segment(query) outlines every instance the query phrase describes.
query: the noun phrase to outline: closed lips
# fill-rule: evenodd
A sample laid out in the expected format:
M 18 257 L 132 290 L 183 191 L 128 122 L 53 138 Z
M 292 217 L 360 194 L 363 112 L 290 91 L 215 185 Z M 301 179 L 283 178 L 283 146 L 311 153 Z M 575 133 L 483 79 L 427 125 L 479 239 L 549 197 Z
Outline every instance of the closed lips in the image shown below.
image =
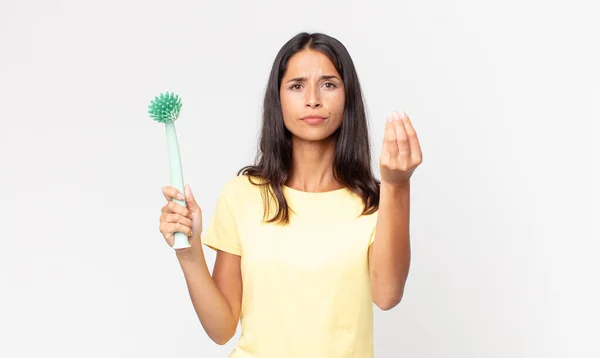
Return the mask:
M 307 116 L 302 118 L 302 120 L 313 119 L 313 120 L 316 119 L 326 119 L 326 117 L 320 116 L 310 115 L 312 116 Z

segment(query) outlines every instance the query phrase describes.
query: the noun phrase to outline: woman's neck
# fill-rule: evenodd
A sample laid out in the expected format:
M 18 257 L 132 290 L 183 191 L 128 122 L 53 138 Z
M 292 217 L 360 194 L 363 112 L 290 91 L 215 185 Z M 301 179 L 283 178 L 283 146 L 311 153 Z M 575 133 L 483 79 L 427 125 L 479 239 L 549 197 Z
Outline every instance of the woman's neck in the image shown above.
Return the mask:
M 323 192 L 335 190 L 343 188 L 343 185 L 336 181 L 333 175 L 333 165 L 336 141 L 335 138 L 331 137 L 321 141 L 307 141 L 294 137 L 292 141 L 292 164 L 290 176 L 286 184 L 289 187 L 297 190 L 309 192 Z

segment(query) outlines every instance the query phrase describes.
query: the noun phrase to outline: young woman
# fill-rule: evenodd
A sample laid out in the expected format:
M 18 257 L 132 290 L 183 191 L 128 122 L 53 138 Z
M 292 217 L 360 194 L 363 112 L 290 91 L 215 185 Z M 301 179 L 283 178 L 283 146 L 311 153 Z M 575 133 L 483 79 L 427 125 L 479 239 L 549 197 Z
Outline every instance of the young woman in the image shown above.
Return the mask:
M 386 122 L 382 152 L 380 156 L 381 182 L 373 176 L 366 116 L 360 86 L 351 57 L 341 42 L 324 34 L 300 33 L 287 42 L 276 55 L 265 96 L 261 138 L 255 165 L 245 167 L 222 187 L 214 213 L 207 229 L 203 232 L 201 210 L 187 184 L 183 194 L 172 187 L 162 188 L 167 204 L 161 209 L 160 230 L 168 244 L 172 246 L 174 232 L 186 232 L 192 247 L 175 251 L 183 272 L 196 314 L 209 337 L 218 344 L 225 344 L 234 336 L 239 320 L 241 324 L 241 336 L 230 358 L 310 358 L 373 357 L 373 303 L 385 311 L 399 304 L 402 297 L 410 263 L 409 227 L 410 177 L 422 160 L 421 149 L 413 126 L 404 112 L 396 112 L 389 115 Z M 212 277 L 205 261 L 202 244 L 217 251 Z M 171 201 L 182 194 L 186 198 L 187 209 Z

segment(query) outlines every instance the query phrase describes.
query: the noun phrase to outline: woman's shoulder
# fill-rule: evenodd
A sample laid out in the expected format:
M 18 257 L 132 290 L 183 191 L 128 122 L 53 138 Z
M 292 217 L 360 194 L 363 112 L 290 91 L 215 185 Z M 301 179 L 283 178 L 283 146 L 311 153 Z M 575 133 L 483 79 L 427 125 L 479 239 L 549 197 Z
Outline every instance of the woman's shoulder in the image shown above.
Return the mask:
M 226 203 L 227 207 L 231 210 L 231 215 L 238 216 L 248 217 L 253 212 L 258 212 L 262 213 L 263 207 L 263 186 L 260 185 L 266 182 L 260 178 L 243 174 L 231 178 L 224 183 L 219 196 L 222 201 Z
M 231 190 L 247 190 L 257 186 L 263 185 L 267 182 L 265 180 L 259 177 L 255 176 L 251 176 L 247 174 L 240 174 L 231 178 L 225 182 L 224 188 L 227 188 Z
M 252 176 L 245 174 L 241 174 L 236 176 L 235 176 L 226 181 L 222 188 L 221 194 L 230 197 L 246 197 L 249 195 L 253 196 L 257 193 L 260 193 L 261 189 L 266 183 L 266 181 L 260 177 Z

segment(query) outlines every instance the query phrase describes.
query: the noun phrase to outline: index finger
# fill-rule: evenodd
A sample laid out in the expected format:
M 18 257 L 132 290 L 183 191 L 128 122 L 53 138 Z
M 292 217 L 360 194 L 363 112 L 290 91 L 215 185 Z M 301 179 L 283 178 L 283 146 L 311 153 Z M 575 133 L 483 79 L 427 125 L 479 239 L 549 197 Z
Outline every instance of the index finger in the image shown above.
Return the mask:
M 183 199 L 183 194 L 181 193 L 175 188 L 171 186 L 165 186 L 162 188 L 162 192 L 164 196 L 167 201 L 170 201 L 174 199 Z M 177 198 L 177 194 L 181 194 L 182 196 L 181 198 Z
M 397 137 L 393 122 L 394 118 L 393 113 L 388 114 L 384 130 L 384 138 L 382 148 L 383 152 L 387 155 L 393 156 L 397 155 L 398 151 Z

